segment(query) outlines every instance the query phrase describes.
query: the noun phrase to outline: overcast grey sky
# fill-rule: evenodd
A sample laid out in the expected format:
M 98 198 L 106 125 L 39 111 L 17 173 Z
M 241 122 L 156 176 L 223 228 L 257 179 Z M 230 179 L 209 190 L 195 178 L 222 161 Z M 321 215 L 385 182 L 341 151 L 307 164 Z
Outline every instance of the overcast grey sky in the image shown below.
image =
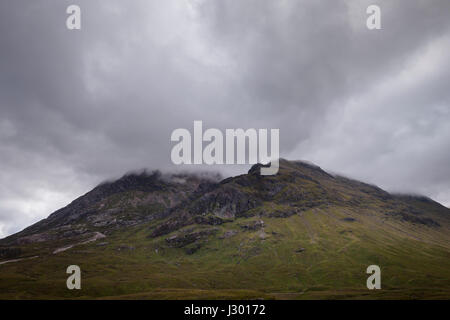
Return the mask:
M 204 127 L 227 128 L 280 128 L 281 157 L 309 160 L 326 169 L 376 184 L 387 190 L 421 193 L 450 206 L 450 1 L 446 0 L 351 0 L 306 1 L 294 0 L 161 0 L 157 1 L 87 0 L 0 1 L 0 237 L 13 233 L 43 218 L 106 179 L 117 177 L 130 170 L 144 168 L 170 170 L 170 133 L 177 128 L 192 128 L 193 120 L 203 120 Z M 82 12 L 82 29 L 77 31 L 66 30 L 66 7 L 71 4 L 80 5 Z M 382 29 L 373 31 L 366 29 L 366 7 L 371 4 L 379 4 L 382 11 Z M 227 175 L 246 168 L 213 167 Z

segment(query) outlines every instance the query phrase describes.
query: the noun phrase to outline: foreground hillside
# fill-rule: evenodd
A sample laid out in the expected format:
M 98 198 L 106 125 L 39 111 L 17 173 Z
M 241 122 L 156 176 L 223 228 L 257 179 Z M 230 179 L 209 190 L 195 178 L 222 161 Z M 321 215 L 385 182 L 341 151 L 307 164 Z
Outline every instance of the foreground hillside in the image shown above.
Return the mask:
M 374 186 L 330 174 L 311 164 L 280 159 L 280 172 L 275 176 L 261 176 L 257 164 L 246 174 L 222 180 L 215 176 L 182 174 L 165 176 L 157 172 L 127 175 L 116 181 L 103 184 L 33 226 L 0 241 L 0 298 L 128 298 L 133 299 L 224 298 L 305 299 L 342 298 L 375 299 L 450 299 L 450 210 L 425 197 L 392 195 Z M 367 290 L 365 269 L 372 264 L 379 265 L 382 271 L 382 290 Z M 82 290 L 66 289 L 66 267 L 75 264 L 82 269 Z

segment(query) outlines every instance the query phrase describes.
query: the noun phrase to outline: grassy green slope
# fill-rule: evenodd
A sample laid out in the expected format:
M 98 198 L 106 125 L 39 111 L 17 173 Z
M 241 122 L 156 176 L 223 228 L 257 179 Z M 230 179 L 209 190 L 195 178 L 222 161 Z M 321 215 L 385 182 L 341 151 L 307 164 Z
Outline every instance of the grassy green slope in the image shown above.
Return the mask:
M 341 220 L 342 210 L 325 211 L 313 209 L 304 213 L 286 218 L 265 218 L 264 230 L 240 232 L 231 238 L 211 237 L 204 247 L 189 256 L 183 248 L 168 248 L 163 237 L 148 240 L 148 226 L 142 226 L 112 235 L 105 246 L 99 246 L 95 243 L 79 246 L 62 253 L 8 264 L 0 265 L 0 298 L 215 298 L 269 298 L 292 299 L 325 298 L 448 298 L 450 294 L 450 247 L 435 244 L 428 231 L 422 238 L 420 233 L 412 236 L 388 226 L 381 229 L 368 216 L 365 220 L 346 222 Z M 71 264 L 80 265 L 82 272 L 82 291 L 68 291 L 65 286 L 66 277 L 65 268 Z M 372 264 L 380 265 L 382 272 L 382 290 L 367 291 L 365 269 Z M 219 226 L 218 234 L 231 230 L 240 230 L 244 219 Z M 127 250 L 117 250 L 122 245 L 135 246 Z

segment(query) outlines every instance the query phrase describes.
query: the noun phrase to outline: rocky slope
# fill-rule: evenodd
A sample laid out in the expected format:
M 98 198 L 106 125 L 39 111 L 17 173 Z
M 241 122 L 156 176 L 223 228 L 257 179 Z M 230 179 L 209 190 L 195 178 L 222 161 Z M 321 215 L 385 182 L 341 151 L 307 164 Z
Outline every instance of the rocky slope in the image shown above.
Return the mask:
M 163 175 L 157 171 L 149 173 L 144 171 L 138 174 L 128 174 L 113 182 L 105 182 L 86 194 L 75 200 L 67 206 L 53 213 L 47 218 L 31 226 L 16 234 L 1 240 L 0 244 L 9 245 L 20 245 L 29 243 L 53 241 L 63 239 L 67 240 L 81 238 L 100 231 L 107 233 L 129 226 L 140 224 L 167 216 L 172 208 L 181 203 L 190 199 L 194 194 L 211 185 L 221 177 L 217 175 L 207 175 L 201 176 L 181 174 L 175 175 Z
M 450 210 L 426 197 L 390 194 L 375 186 L 331 174 L 312 164 L 281 159 L 279 173 L 274 176 L 260 176 L 260 165 L 253 166 L 247 174 L 221 180 L 219 176 L 182 174 L 166 175 L 157 172 L 126 175 L 116 181 L 102 184 L 45 219 L 16 234 L 0 241 L 0 262 L 33 257 L 37 258 L 4 264 L 0 273 L 8 281 L 0 282 L 1 297 L 21 296 L 26 293 L 41 297 L 65 297 L 70 295 L 64 288 L 51 285 L 46 278 L 51 275 L 63 279 L 65 274 L 57 275 L 57 264 L 80 259 L 90 271 L 93 278 L 84 295 L 91 297 L 134 295 L 138 297 L 174 298 L 194 293 L 200 297 L 221 297 L 225 294 L 235 297 L 274 297 L 279 298 L 330 297 L 330 290 L 359 298 L 365 287 L 365 266 L 378 263 L 387 267 L 386 292 L 395 297 L 447 297 L 450 290 L 449 264 L 450 250 Z M 129 274 L 121 283 L 114 280 L 117 274 L 110 269 L 123 268 Z M 38 277 L 37 283 L 30 281 L 45 266 L 47 274 Z M 17 270 L 25 266 L 29 273 L 18 277 Z M 43 283 L 49 290 L 44 293 L 34 286 Z M 141 276 L 150 280 L 148 285 L 139 286 Z M 150 274 L 142 270 L 146 266 L 154 273 Z M 128 263 L 124 265 L 123 254 L 127 255 Z M 235 277 L 225 276 L 229 272 L 235 272 Z

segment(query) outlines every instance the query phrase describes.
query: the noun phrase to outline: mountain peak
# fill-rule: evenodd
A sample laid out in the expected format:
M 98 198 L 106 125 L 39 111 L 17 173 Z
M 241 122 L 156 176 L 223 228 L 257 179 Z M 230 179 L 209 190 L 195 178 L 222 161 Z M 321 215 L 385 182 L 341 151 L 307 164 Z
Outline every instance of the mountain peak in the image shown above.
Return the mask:
M 419 202 L 410 197 L 396 197 L 377 187 L 354 180 L 329 174 L 318 166 L 308 161 L 293 161 L 279 158 L 279 172 L 272 176 L 263 176 L 259 174 L 260 168 L 271 164 L 254 164 L 247 173 L 222 180 L 216 175 L 197 173 L 164 174 L 159 171 L 140 171 L 128 173 L 116 180 L 102 183 L 92 190 L 43 220 L 17 234 L 6 239 L 21 242 L 46 241 L 66 235 L 68 229 L 78 228 L 106 233 L 124 226 L 141 224 L 158 219 L 166 219 L 152 232 L 154 236 L 168 233 L 188 225 L 202 223 L 223 223 L 228 219 L 252 216 L 285 217 L 315 208 L 325 209 L 331 206 L 380 210 L 378 202 L 382 201 L 392 217 L 424 224 L 438 226 L 443 215 L 431 216 L 420 206 L 425 205 L 441 211 L 433 200 Z M 35 233 L 47 235 L 43 237 L 33 238 Z M 418 217 L 412 217 L 410 212 L 418 213 Z M 202 219 L 206 215 L 211 215 L 207 220 Z
M 110 295 L 117 282 L 117 272 L 108 267 L 96 272 L 96 267 L 103 264 L 113 265 L 127 273 L 125 286 L 117 290 L 118 294 L 132 294 L 128 288 L 141 288 L 143 277 L 166 286 L 173 283 L 177 291 L 182 286 L 192 293 L 201 284 L 214 293 L 217 287 L 226 288 L 230 283 L 259 284 L 262 276 L 271 287 L 258 287 L 264 294 L 270 290 L 285 292 L 293 289 L 291 283 L 296 284 L 294 291 L 304 297 L 305 288 L 317 288 L 317 280 L 302 276 L 310 273 L 311 267 L 322 272 L 320 286 L 332 282 L 335 271 L 348 267 L 350 278 L 346 288 L 356 285 L 355 292 L 360 292 L 360 274 L 366 271 L 360 267 L 379 261 L 394 267 L 398 261 L 411 261 L 406 270 L 402 265 L 395 281 L 385 277 L 385 289 L 411 286 L 411 278 L 423 274 L 422 282 L 428 285 L 430 279 L 446 279 L 448 265 L 450 210 L 427 198 L 392 194 L 372 185 L 328 173 L 310 162 L 279 159 L 280 169 L 276 175 L 260 175 L 258 171 L 264 164 L 253 165 L 248 173 L 222 180 L 217 176 L 199 173 L 164 174 L 158 171 L 129 173 L 114 181 L 105 182 L 43 220 L 14 235 L 0 241 L 0 262 L 3 275 L 14 269 L 14 264 L 25 264 L 19 270 L 28 270 L 33 277 L 39 269 L 49 272 L 49 281 L 45 286 L 45 295 L 58 297 L 61 291 L 53 286 L 61 271 L 60 261 L 82 261 L 94 276 L 89 279 L 100 279 L 94 290 L 84 289 L 83 296 L 102 296 L 102 291 Z M 28 277 L 18 284 L 28 288 L 30 282 Z M 436 266 L 436 274 L 429 276 L 430 264 Z M 4 291 L 0 280 L 0 297 Z M 152 287 L 147 292 L 159 292 Z
M 291 169 L 295 168 L 297 169 L 302 167 L 312 169 L 320 170 L 324 171 L 318 166 L 311 162 L 302 160 L 288 160 L 284 158 L 279 158 L 278 161 L 280 170 L 281 169 Z M 264 163 L 258 163 L 253 165 L 248 172 L 249 173 L 259 172 L 260 167 L 267 167 L 271 166 L 272 162 L 271 162 L 263 164 Z

